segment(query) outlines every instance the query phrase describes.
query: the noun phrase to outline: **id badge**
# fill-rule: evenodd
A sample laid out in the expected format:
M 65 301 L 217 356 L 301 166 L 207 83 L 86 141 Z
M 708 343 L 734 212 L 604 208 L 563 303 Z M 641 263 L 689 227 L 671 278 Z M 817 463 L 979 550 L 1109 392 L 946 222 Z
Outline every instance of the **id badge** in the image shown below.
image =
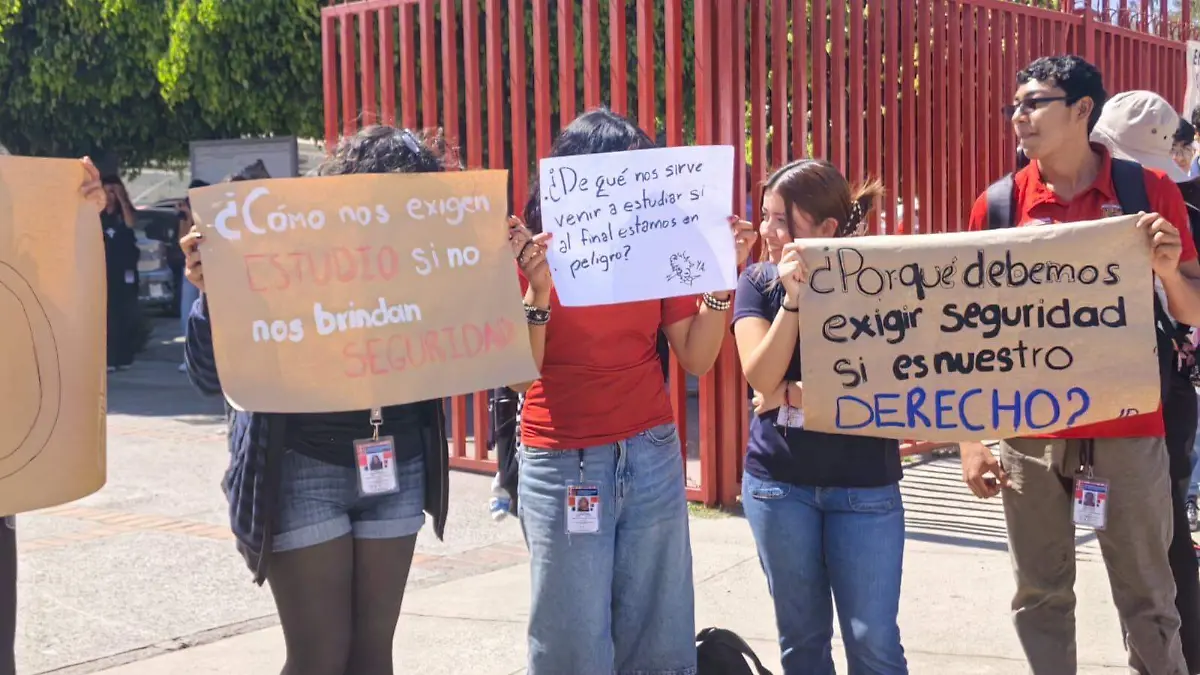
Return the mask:
M 355 454 L 358 473 L 359 494 L 363 496 L 374 496 L 394 493 L 398 491 L 398 473 L 393 439 L 390 435 L 375 439 L 355 440 Z
M 803 409 L 785 405 L 778 409 L 776 424 L 786 428 L 795 428 L 800 429 L 804 427 L 804 413 Z
M 601 501 L 598 486 L 590 484 L 569 484 L 567 490 L 567 494 L 565 506 L 566 512 L 566 530 L 568 534 L 595 534 L 600 531 Z
M 135 281 L 135 276 L 133 270 L 127 270 L 124 277 L 125 281 L 125 284 L 133 284 Z
M 1073 513 L 1073 520 L 1076 525 L 1104 531 L 1106 524 L 1106 517 L 1108 486 L 1107 481 L 1095 478 L 1078 477 L 1075 481 Z

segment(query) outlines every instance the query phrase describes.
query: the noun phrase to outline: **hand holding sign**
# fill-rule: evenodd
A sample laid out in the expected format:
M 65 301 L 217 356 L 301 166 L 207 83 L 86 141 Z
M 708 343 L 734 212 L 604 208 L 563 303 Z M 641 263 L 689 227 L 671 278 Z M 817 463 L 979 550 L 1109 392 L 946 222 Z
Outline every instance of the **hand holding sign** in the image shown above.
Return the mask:
M 532 234 L 520 219 L 511 215 L 508 222 L 509 228 L 509 240 L 513 254 L 519 266 L 535 293 L 548 295 L 552 287 L 552 281 L 549 264 L 545 256 L 552 237 L 551 233 Z
M 808 271 L 804 264 L 802 256 L 802 243 L 793 243 L 785 245 L 783 254 L 778 265 L 779 280 L 785 291 L 784 305 L 790 309 L 796 309 L 797 301 L 803 292 L 803 288 L 808 279 Z
M 194 224 L 189 232 L 180 241 L 180 245 L 185 257 L 185 275 L 189 282 L 202 292 L 205 290 L 204 277 L 199 246 L 203 236 Z
M 1182 243 L 1179 230 L 1156 213 L 1140 215 L 1136 227 L 1147 236 L 1151 246 L 1152 265 L 1155 272 L 1159 277 L 1170 276 L 1177 273 L 1179 262 L 1182 252 Z

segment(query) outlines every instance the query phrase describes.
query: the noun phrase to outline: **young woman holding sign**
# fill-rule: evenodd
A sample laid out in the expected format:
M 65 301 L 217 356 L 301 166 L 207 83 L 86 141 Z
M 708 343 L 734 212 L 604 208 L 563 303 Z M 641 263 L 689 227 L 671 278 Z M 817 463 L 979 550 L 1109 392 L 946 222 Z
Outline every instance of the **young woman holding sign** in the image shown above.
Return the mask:
M 799 253 L 798 239 L 853 236 L 864 231 L 868 212 L 883 193 L 877 182 L 852 189 L 835 167 L 823 160 L 800 160 L 775 171 L 764 188 L 762 232 L 771 257 L 747 268 L 739 280 L 733 318 L 734 332 L 746 379 L 756 392 L 743 480 L 743 505 L 774 600 L 785 674 L 832 675 L 833 598 L 837 608 L 851 674 L 894 675 L 908 672 L 897 623 L 904 538 L 904 513 L 898 483 L 901 477 L 898 440 L 820 433 L 804 429 L 798 301 L 806 276 Z
M 518 511 L 531 555 L 532 603 L 528 632 L 530 675 L 617 673 L 691 674 L 696 668 L 692 570 L 681 446 L 655 345 L 660 326 L 684 369 L 700 376 L 713 366 L 727 331 L 731 292 L 593 307 L 564 307 L 558 302 L 544 257 L 550 235 L 541 232 L 540 192 L 535 184 L 524 214 L 530 229 L 514 218 L 509 232 L 520 261 L 530 338 L 542 379 L 515 387 L 527 389 L 522 410 Z M 655 143 L 631 121 L 603 109 L 582 114 L 556 139 L 551 156 L 580 155 L 653 148 Z M 756 238 L 751 224 L 730 217 L 739 265 Z M 578 508 L 578 497 L 589 497 L 587 511 Z
M 448 458 L 442 401 L 432 400 L 371 411 L 283 415 L 229 411 L 231 463 L 224 481 L 234 533 L 258 584 L 268 580 L 278 608 L 288 652 L 282 675 L 390 675 L 393 671 L 392 645 L 417 535 L 425 520 L 423 509 L 432 516 L 435 534 L 441 539 L 447 512 Z M 320 171 L 321 175 L 441 172 L 447 155 L 439 143 L 425 141 L 408 130 L 373 125 L 344 140 Z M 186 277 L 203 292 L 191 315 L 186 345 L 186 363 L 194 383 L 207 394 L 220 395 L 222 391 L 213 353 L 211 323 L 199 247 L 201 235 L 195 228 L 180 242 L 187 256 Z M 393 439 L 397 470 L 389 489 L 379 490 L 375 479 L 361 480 L 356 463 L 356 441 L 375 437 Z M 524 266 L 532 275 L 537 264 Z

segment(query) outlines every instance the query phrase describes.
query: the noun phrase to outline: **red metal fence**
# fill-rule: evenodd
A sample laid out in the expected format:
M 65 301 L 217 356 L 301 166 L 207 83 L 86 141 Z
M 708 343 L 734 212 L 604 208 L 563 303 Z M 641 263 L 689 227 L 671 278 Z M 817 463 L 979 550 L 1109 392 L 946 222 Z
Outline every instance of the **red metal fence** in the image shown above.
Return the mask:
M 1013 165 L 1016 145 L 1001 107 L 1011 99 L 1017 70 L 1037 56 L 1071 52 L 1089 58 L 1104 71 L 1109 92 L 1153 88 L 1177 106 L 1182 104 L 1186 74 L 1184 43 L 1190 20 L 1187 1 L 1179 21 L 1171 23 L 1164 0 L 1129 10 L 1127 0 L 1083 0 L 1064 11 L 1034 8 L 1006 0 L 443 0 L 360 0 L 322 10 L 327 142 L 374 122 L 443 129 L 470 168 L 511 168 L 515 212 L 523 202 L 537 158 L 547 155 L 555 134 L 581 111 L 603 104 L 636 118 L 644 130 L 668 144 L 727 144 L 746 148 L 734 193 L 748 196 L 771 168 L 798 156 L 826 156 L 854 180 L 881 177 L 889 196 L 872 225 L 877 232 L 959 230 L 974 197 Z M 670 390 L 689 462 L 689 498 L 709 504 L 732 504 L 738 494 L 748 414 L 746 386 L 730 339 L 712 372 L 699 381 L 698 407 L 690 410 L 686 379 L 673 357 Z M 475 471 L 496 470 L 487 448 L 487 393 L 451 400 L 452 467 Z M 739 199 L 733 208 L 745 216 L 757 206 Z

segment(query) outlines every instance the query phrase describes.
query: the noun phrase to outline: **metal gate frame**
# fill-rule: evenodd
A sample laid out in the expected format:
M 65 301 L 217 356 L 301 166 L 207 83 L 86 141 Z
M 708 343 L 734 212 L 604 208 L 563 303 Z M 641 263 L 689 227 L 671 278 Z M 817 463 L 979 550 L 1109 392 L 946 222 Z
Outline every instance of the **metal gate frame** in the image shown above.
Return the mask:
M 1061 11 L 1032 8 L 1010 0 L 900 0 L 898 9 L 875 0 L 693 0 L 690 15 L 681 0 L 360 0 L 326 7 L 321 12 L 326 146 L 372 122 L 444 129 L 448 143 L 461 149 L 466 168 L 509 168 L 515 205 L 527 194 L 533 161 L 548 154 L 555 133 L 580 111 L 604 104 L 620 114 L 632 114 L 653 138 L 661 129 L 669 146 L 684 144 L 687 111 L 694 120 L 694 143 L 748 147 L 749 165 L 739 152 L 734 195 L 748 195 L 747 179 L 761 185 L 768 168 L 807 155 L 827 157 L 854 181 L 880 176 L 893 197 L 871 221 L 874 233 L 957 231 L 976 195 L 1013 166 L 1015 143 L 1001 109 L 1011 94 L 1017 69 L 1037 56 L 1070 51 L 1092 59 L 1105 74 L 1109 91 L 1150 87 L 1180 106 L 1186 77 L 1184 41 L 1190 32 L 1190 3 L 1184 2 L 1182 24 L 1170 24 L 1165 0 L 1154 13 L 1148 0 L 1133 14 L 1125 0 L 1092 11 L 1087 0 Z M 713 370 L 699 381 L 699 481 L 689 480 L 689 500 L 732 506 L 740 494 L 741 459 L 748 432 L 747 391 L 732 340 L 727 338 Z M 495 472 L 487 447 L 487 392 L 450 398 L 451 467 L 468 471 Z M 687 459 L 688 395 L 683 370 L 672 355 L 670 393 Z M 636 7 L 636 22 L 610 21 L 603 36 L 599 11 L 623 14 L 628 6 Z M 684 46 L 692 46 L 695 89 L 683 90 Z M 655 97 L 657 63 L 664 63 L 664 109 Z M 550 14 L 557 25 L 557 69 L 552 71 Z M 663 15 L 662 54 L 656 50 L 655 23 Z M 635 34 L 633 70 L 627 58 L 630 28 Z M 630 83 L 636 83 L 637 110 L 628 110 Z M 685 22 L 690 22 L 695 43 L 684 45 Z M 601 46 L 606 40 L 611 60 L 601 68 Z M 909 443 L 906 452 L 928 451 L 930 444 Z M 785 92 L 786 105 L 773 105 L 772 92 Z M 468 452 L 468 421 L 477 440 Z M 746 216 L 745 198 L 731 207 Z M 527 17 L 532 20 L 532 45 L 527 44 Z M 601 101 L 605 73 L 611 96 Z M 886 58 L 912 50 L 914 59 Z M 533 98 L 533 120 L 527 119 L 529 95 Z M 582 72 L 582 102 L 576 97 Z

